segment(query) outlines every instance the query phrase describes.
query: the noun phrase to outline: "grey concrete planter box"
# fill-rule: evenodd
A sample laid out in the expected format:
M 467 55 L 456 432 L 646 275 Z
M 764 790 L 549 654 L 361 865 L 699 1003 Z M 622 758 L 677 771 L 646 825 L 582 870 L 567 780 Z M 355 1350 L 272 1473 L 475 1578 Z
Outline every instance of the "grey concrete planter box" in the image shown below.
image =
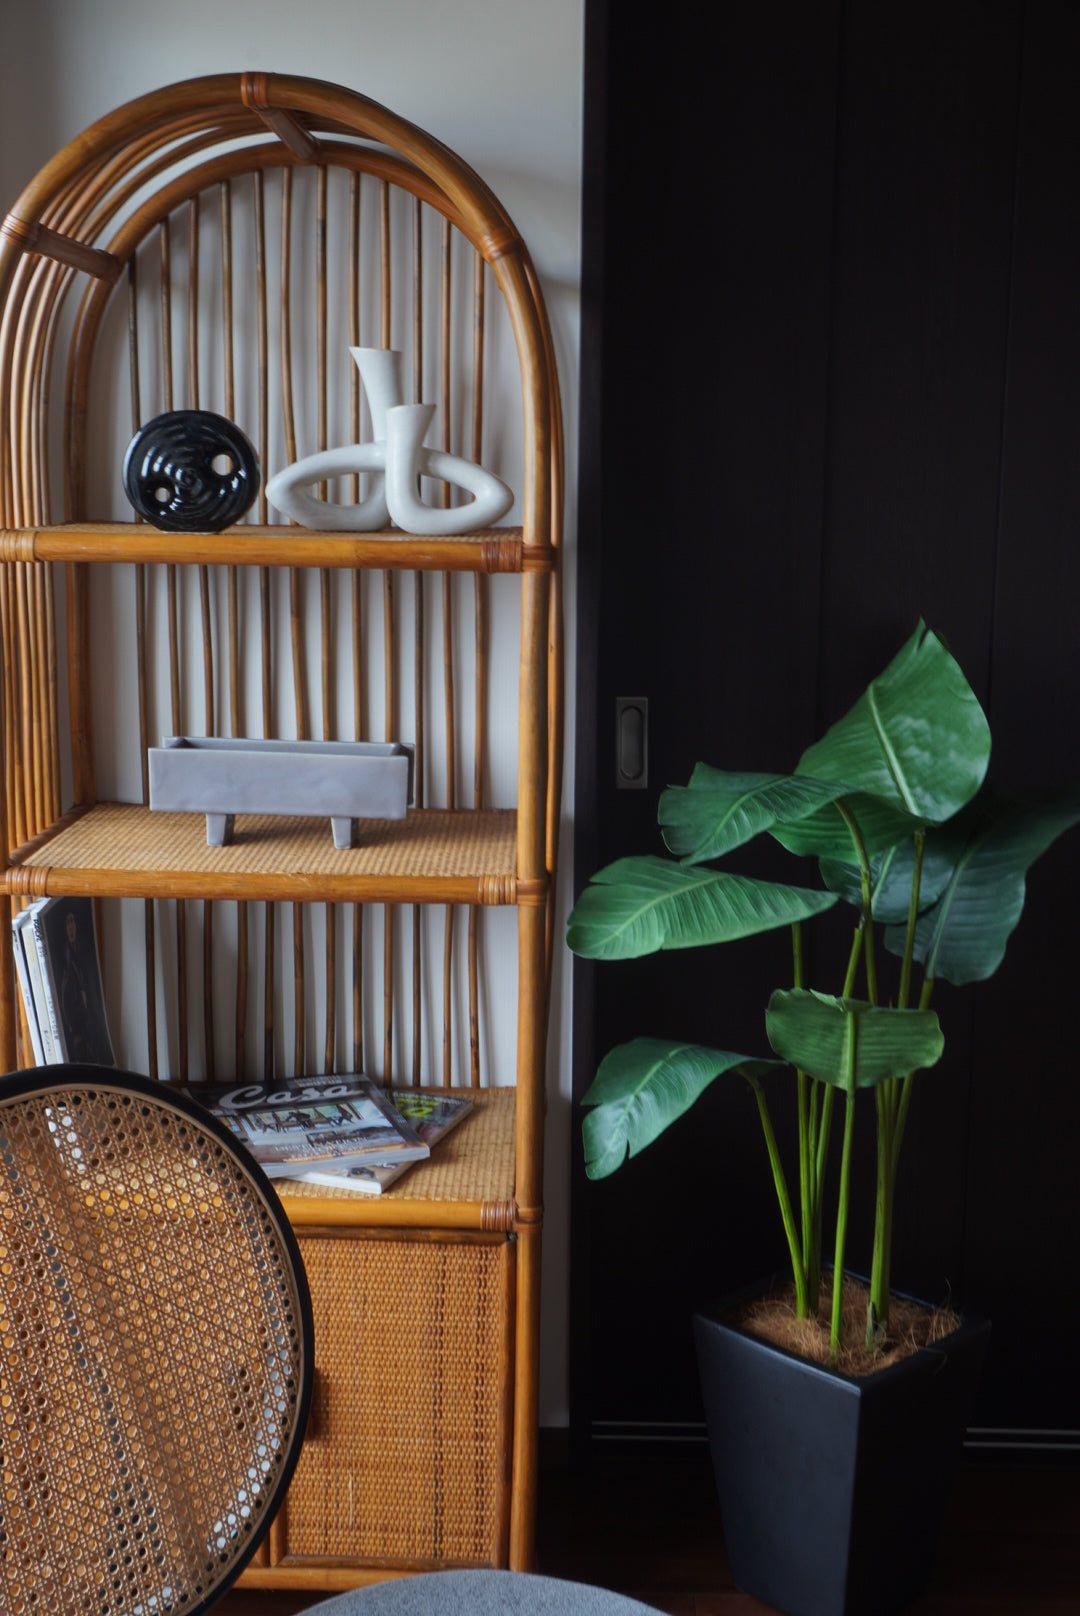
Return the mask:
M 355 844 L 358 819 L 403 819 L 413 794 L 413 749 L 398 742 L 333 742 L 186 737 L 166 737 L 161 747 L 149 749 L 150 809 L 206 813 L 208 845 L 223 846 L 231 836 L 234 816 L 239 813 L 330 817 L 335 847 L 344 848 Z

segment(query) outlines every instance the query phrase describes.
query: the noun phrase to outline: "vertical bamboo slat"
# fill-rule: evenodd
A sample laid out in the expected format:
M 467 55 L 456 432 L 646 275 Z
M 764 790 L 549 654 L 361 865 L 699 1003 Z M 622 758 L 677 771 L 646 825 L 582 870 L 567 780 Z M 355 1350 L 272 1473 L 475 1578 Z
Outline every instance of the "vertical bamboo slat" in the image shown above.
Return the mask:
M 223 180 L 219 189 L 219 207 L 222 293 L 222 349 L 225 416 L 231 420 L 236 417 L 233 305 L 232 194 L 230 180 Z M 236 906 L 237 938 L 233 1076 L 241 1081 L 246 1073 L 246 1037 L 248 1002 L 248 911 L 245 903 Z M 242 714 L 240 663 L 241 649 L 237 567 L 231 566 L 227 569 L 228 651 L 230 714 L 230 734 L 236 738 L 246 732 Z
M 442 583 L 447 808 L 453 810 L 456 806 L 456 751 L 453 637 L 453 573 L 443 572 Z M 443 451 L 449 453 L 451 440 L 450 425 L 451 405 L 450 384 L 451 252 L 450 222 L 444 219 L 442 224 L 440 296 L 440 365 L 441 441 Z M 443 988 L 443 1086 L 450 1087 L 452 1079 L 453 942 L 455 913 L 453 906 L 447 906 L 445 918 Z M 440 502 L 444 508 L 449 505 L 450 487 L 444 481 L 440 490 Z
M 292 171 L 287 165 L 281 172 L 280 353 L 283 412 L 287 462 L 292 463 L 297 459 L 297 449 L 293 393 L 291 325 Z M 310 727 L 303 636 L 303 582 L 301 569 L 291 568 L 290 573 L 290 613 L 297 738 L 310 738 Z M 304 922 L 303 907 L 297 903 L 293 908 L 294 1036 L 293 1071 L 298 1074 L 304 1071 L 306 1040 L 306 1012 Z
M 360 346 L 360 230 L 361 178 L 357 171 L 349 174 L 348 231 L 348 314 L 350 347 Z M 364 665 L 362 572 L 358 567 L 351 574 L 351 607 L 352 621 L 354 737 L 358 742 L 365 738 L 364 706 L 365 694 L 363 671 Z M 363 971 L 363 906 L 353 904 L 352 909 L 352 983 L 353 1069 L 360 1072 L 364 1066 Z M 350 394 L 349 403 L 350 441 L 358 443 L 360 436 L 360 380 L 356 365 L 350 367 Z M 351 496 L 354 502 L 360 500 L 359 476 L 351 478 Z
M 380 344 L 387 349 L 391 346 L 391 312 L 390 190 L 387 181 L 379 180 L 380 321 Z M 385 1085 L 391 1085 L 393 1074 L 392 1058 L 394 982 L 394 905 L 384 905 L 384 953 L 383 958 L 384 1018 L 383 1079 Z M 395 738 L 396 718 L 394 606 L 394 573 L 387 569 L 384 577 L 385 739 Z
M 200 407 L 199 336 L 199 198 L 195 196 L 189 201 L 188 272 L 188 390 L 190 407 L 197 411 Z M 216 1073 L 213 997 L 213 906 L 205 901 L 202 906 L 203 966 L 203 1017 L 206 1079 L 214 1082 Z M 208 738 L 216 734 L 214 671 L 209 569 L 205 564 L 198 568 L 203 648 L 204 731 Z
M 166 216 L 160 227 L 161 362 L 163 409 L 168 412 L 174 408 L 172 321 L 172 284 L 170 222 Z M 171 719 L 173 735 L 184 734 L 180 675 L 179 615 L 177 569 L 170 563 L 166 569 Z M 188 1081 L 188 1029 L 186 904 L 182 898 L 176 898 L 177 1014 L 179 1049 L 179 1075 L 182 1084 Z
M 328 384 L 327 369 L 327 206 L 328 176 L 325 164 L 319 164 L 316 171 L 316 345 L 317 377 L 317 449 L 322 452 L 327 446 Z M 324 740 L 333 740 L 335 731 L 333 683 L 334 653 L 330 570 L 323 568 L 320 577 L 322 702 L 322 733 Z M 325 907 L 325 980 L 324 1010 L 325 1032 L 323 1070 L 330 1074 L 336 1067 L 336 908 L 328 903 Z M 329 491 L 322 484 L 319 497 L 326 499 Z
M 258 443 L 261 464 L 266 468 L 269 451 L 269 318 L 268 313 L 264 175 L 260 169 L 253 177 L 253 218 L 256 286 L 257 376 Z M 271 593 L 270 568 L 265 566 L 259 568 L 262 731 L 264 738 L 274 737 Z M 264 904 L 263 1081 L 271 1081 L 275 1068 L 274 1039 L 274 1007 L 276 911 L 272 901 Z M 264 477 L 261 481 L 258 502 L 259 521 L 264 524 L 269 519 Z
M 149 778 L 148 751 L 150 732 L 146 626 L 147 582 L 145 565 L 137 564 L 135 570 L 136 648 L 142 802 L 149 803 Z M 158 1077 L 155 913 L 153 900 L 144 902 L 144 949 L 148 1055 L 148 1073 L 153 1079 Z M 134 436 L 142 422 L 139 352 L 138 293 L 137 255 L 133 255 L 128 264 L 128 340 L 131 431 Z
M 421 807 L 424 799 L 424 680 L 425 658 L 424 607 L 424 574 L 417 570 L 414 574 L 414 710 L 415 744 L 414 788 L 416 806 Z M 424 327 L 423 322 L 423 260 L 422 205 L 417 197 L 413 208 L 413 403 L 423 402 Z M 412 914 L 412 981 L 413 985 L 412 1084 L 418 1087 L 421 1076 L 422 1027 L 422 907 L 414 904 Z
M 474 766 L 473 807 L 479 810 L 483 805 L 483 785 L 486 751 L 487 713 L 486 709 L 487 673 L 486 580 L 481 572 L 474 574 L 475 669 Z M 482 463 L 484 387 L 483 378 L 485 339 L 485 289 L 484 262 L 480 253 L 474 253 L 471 457 L 475 463 Z M 471 1084 L 475 1089 L 480 1086 L 479 995 L 478 952 L 479 907 L 473 904 L 469 910 L 468 933 L 468 954 L 470 1065 Z

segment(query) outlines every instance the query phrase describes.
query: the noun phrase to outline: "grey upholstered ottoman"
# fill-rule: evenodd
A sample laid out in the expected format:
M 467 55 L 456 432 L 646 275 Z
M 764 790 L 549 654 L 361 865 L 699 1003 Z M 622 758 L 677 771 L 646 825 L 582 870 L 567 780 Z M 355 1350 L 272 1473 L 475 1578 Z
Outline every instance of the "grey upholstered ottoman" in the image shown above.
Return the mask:
M 648 1616 L 656 1616 L 649 1606 L 611 1592 L 584 1584 L 507 1571 L 483 1570 L 428 1573 L 382 1582 L 332 1598 L 316 1607 L 319 1616 L 542 1616 Z

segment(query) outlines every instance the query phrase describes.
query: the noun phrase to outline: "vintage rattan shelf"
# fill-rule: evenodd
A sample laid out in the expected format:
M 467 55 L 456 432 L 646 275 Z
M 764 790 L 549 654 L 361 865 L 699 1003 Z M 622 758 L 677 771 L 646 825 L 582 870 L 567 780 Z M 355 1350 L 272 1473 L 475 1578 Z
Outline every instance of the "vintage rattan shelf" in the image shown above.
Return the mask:
M 356 535 L 254 523 L 233 526 L 219 533 L 167 533 L 133 522 L 73 523 L 0 530 L 0 562 L 132 562 L 143 564 L 316 567 L 323 568 L 391 568 L 409 571 L 504 573 L 552 570 L 557 555 L 552 545 L 524 545 L 522 528 L 496 528 L 449 538 L 423 538 L 394 530 Z
M 75 810 L 31 843 L 13 851 L 2 878 L 8 891 L 22 895 L 60 894 L 122 897 L 351 902 L 424 902 L 498 904 L 544 900 L 544 882 L 525 891 L 515 876 L 516 814 L 513 810 L 450 811 L 433 809 L 412 810 L 402 821 L 361 821 L 358 847 L 335 849 L 327 818 L 237 814 L 230 844 L 220 847 L 207 846 L 205 814 L 154 811 L 136 804 L 100 803 L 89 809 Z
M 554 346 L 536 271 L 514 225 L 484 182 L 441 142 L 351 89 L 290 75 L 223 73 L 156 90 L 103 117 L 44 166 L 0 225 L 0 931 L 31 898 L 92 896 L 101 903 L 105 983 L 119 1062 L 184 1085 L 363 1069 L 387 1085 L 468 1086 L 476 1109 L 381 1197 L 280 1184 L 310 1282 L 317 1349 L 312 1415 L 289 1495 L 243 1578 L 251 1586 L 332 1591 L 397 1573 L 465 1564 L 530 1568 L 535 1557 L 546 1045 L 562 782 L 562 426 Z M 504 474 L 519 498 L 508 526 L 443 539 L 274 525 L 265 480 L 308 454 L 375 436 L 349 347 L 400 351 L 404 401 L 434 404 L 442 472 L 464 459 Z M 329 820 L 237 814 L 230 844 L 208 847 L 204 814 L 150 811 L 148 751 L 164 735 L 400 743 L 414 747 L 415 807 L 402 822 L 359 822 L 356 848 L 335 849 Z M 209 408 L 243 430 L 258 458 L 264 483 L 246 518 L 220 534 L 168 532 L 116 515 L 124 446 L 158 414 Z M 33 1058 L 10 948 L 0 948 L 0 1056 L 7 1069 Z M 370 498 L 367 472 L 318 489 L 333 504 Z M 419 496 L 444 510 L 459 498 L 450 481 L 423 474 Z

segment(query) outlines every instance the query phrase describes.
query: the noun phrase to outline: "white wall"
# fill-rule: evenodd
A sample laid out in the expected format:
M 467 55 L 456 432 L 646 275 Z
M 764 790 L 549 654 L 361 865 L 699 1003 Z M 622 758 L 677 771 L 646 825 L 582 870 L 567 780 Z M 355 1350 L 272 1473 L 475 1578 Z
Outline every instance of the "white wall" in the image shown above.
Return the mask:
M 0 0 L 0 207 L 6 210 L 35 171 L 57 148 L 109 109 L 159 85 L 204 73 L 261 69 L 323 77 L 370 95 L 436 135 L 476 168 L 508 208 L 536 263 L 552 320 L 566 418 L 568 531 L 565 564 L 567 631 L 566 689 L 573 692 L 576 463 L 579 321 L 583 0 L 393 0 L 388 5 L 362 0 L 158 0 Z M 541 1423 L 564 1424 L 567 1419 L 567 1294 L 569 1240 L 570 978 L 568 955 L 559 946 L 556 961 L 550 1041 L 545 1187 L 546 1208 L 542 1343 Z M 558 936 L 568 905 L 572 855 L 570 807 L 564 805 Z M 573 802 L 573 711 L 567 711 L 565 805 Z

